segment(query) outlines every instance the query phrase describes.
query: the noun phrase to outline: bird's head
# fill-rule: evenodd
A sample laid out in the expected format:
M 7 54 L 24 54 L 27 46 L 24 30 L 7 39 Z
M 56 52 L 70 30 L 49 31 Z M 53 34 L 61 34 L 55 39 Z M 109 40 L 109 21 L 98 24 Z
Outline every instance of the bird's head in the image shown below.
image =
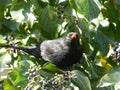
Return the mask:
M 75 32 L 71 32 L 69 33 L 68 33 L 66 37 L 66 41 L 70 44 L 74 44 L 73 45 L 77 43 L 78 45 L 79 41 L 79 38 L 77 33 Z
M 74 40 L 78 39 L 78 34 L 75 32 L 71 32 L 67 34 L 67 37 L 72 40 Z

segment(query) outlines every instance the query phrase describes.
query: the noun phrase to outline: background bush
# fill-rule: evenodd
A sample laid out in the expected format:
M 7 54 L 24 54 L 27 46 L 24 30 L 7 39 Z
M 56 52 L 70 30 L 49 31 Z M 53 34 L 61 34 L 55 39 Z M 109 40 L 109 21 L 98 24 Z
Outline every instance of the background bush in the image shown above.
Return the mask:
M 45 63 L 20 51 L 12 50 L 7 49 L 3 48 L 0 49 L 0 69 L 1 75 L 5 68 L 6 64 L 13 70 L 9 73 L 7 79 L 4 80 L 4 90 L 12 90 L 28 88 L 41 89 L 45 88 L 49 90 L 50 89 L 67 89 L 74 90 L 78 89 L 83 90 L 115 90 L 119 89 L 120 81 L 119 73 L 120 71 L 119 63 L 114 61 L 110 58 L 106 58 L 107 54 L 116 41 L 119 41 L 120 37 L 120 0 L 63 0 L 65 1 L 59 0 L 0 0 L 0 44 L 7 44 L 21 46 L 28 46 L 49 39 L 54 39 L 62 36 L 68 33 L 73 31 L 78 32 L 81 38 L 80 41 L 84 49 L 84 53 L 80 63 L 74 65 L 70 70 L 67 75 L 63 73 L 64 71 L 60 69 L 49 63 Z M 30 72 L 32 75 L 34 72 L 35 68 L 35 75 L 30 76 Z M 38 80 L 33 80 L 36 76 Z M 65 81 L 62 83 L 60 83 L 61 80 Z M 57 81 L 57 84 L 52 83 Z M 42 84 L 39 84 L 41 80 Z

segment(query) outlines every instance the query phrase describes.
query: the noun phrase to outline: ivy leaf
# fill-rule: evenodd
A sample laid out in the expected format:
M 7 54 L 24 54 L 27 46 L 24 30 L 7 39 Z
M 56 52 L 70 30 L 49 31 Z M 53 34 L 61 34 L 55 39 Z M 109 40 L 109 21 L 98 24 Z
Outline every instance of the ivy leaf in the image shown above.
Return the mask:
M 49 63 L 45 63 L 45 66 L 44 64 L 43 69 L 49 71 L 57 73 L 62 73 L 64 72 L 53 64 L 48 62 Z
M 115 68 L 113 69 L 108 73 L 103 76 L 100 80 L 98 87 L 101 87 L 112 86 L 112 85 L 116 88 L 118 88 L 114 90 L 116 90 L 120 89 L 120 86 L 119 88 L 115 87 L 120 85 L 120 78 L 119 71 L 120 73 L 120 68 Z
M 9 79 L 14 86 L 21 86 L 26 84 L 27 82 L 27 78 L 21 74 L 16 70 L 13 70 L 9 75 Z
M 43 10 L 41 14 L 40 18 L 39 22 L 40 20 L 40 26 L 42 35 L 47 38 L 51 39 L 55 38 L 55 36 L 57 32 L 58 28 L 57 30 L 58 26 L 58 24 L 56 18 L 57 20 L 56 12 L 54 8 L 48 5 L 43 9 Z
M 98 16 L 100 12 L 100 4 L 98 0 L 70 0 L 70 3 L 73 8 L 78 12 L 82 14 L 84 14 L 84 15 L 88 20 L 92 20 L 94 18 L 98 17 Z
M 10 81 L 9 79 L 5 79 L 4 82 L 4 90 L 16 90 L 18 88 L 14 87 L 14 86 Z
M 87 77 L 81 72 L 77 70 L 73 70 L 71 73 L 73 74 L 72 81 L 72 83 L 78 87 L 79 87 L 80 90 L 92 90 L 91 87 L 90 82 L 88 78 L 89 77 Z
M 10 63 L 12 59 L 10 54 L 6 53 L 2 56 L 0 56 L 0 71 L 1 73 L 4 69 L 6 64 Z

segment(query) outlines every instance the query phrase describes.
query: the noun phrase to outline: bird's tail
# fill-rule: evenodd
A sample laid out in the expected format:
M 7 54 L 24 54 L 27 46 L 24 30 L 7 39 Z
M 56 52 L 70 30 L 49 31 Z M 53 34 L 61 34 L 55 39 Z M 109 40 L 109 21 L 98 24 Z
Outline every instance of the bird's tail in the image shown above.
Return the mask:
M 32 55 L 37 58 L 41 58 L 40 51 L 41 53 L 40 48 L 40 44 L 38 44 L 33 46 L 23 47 L 18 46 L 6 45 L 1 45 L 0 43 L 0 47 L 3 48 L 3 47 L 6 48 L 11 48 L 21 50 L 31 55 Z

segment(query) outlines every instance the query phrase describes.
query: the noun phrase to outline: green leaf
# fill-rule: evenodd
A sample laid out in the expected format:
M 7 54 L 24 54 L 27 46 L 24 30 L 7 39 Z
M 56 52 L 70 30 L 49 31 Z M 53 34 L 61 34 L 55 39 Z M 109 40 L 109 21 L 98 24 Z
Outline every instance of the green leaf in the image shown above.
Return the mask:
M 12 19 L 16 21 L 17 22 L 22 24 L 23 22 L 27 21 L 27 24 L 31 26 L 29 27 L 32 27 L 34 23 L 34 22 L 36 19 L 36 18 L 33 12 L 35 7 L 34 5 L 30 5 L 30 3 L 34 3 L 35 5 L 35 2 L 29 2 L 31 1 L 25 2 L 24 0 L 22 1 L 13 1 L 12 6 L 13 6 L 11 12 L 10 13 L 12 17 Z
M 7 6 L 11 3 L 12 0 L 0 0 L 0 4 Z
M 100 80 L 98 87 L 102 87 L 109 86 L 113 85 L 115 87 L 117 84 L 119 87 L 120 82 L 120 66 L 119 68 L 115 68 L 113 69 L 108 73 L 103 76 Z M 117 90 L 116 88 L 115 90 Z M 120 89 L 120 88 L 119 88 L 119 89 Z
M 3 18 L 5 19 L 0 19 L 0 34 L 5 35 L 9 34 L 10 36 L 10 32 L 12 35 L 14 32 L 12 31 L 17 31 L 19 27 L 19 24 L 16 22 L 10 19 L 7 19 Z
M 117 10 L 119 13 L 120 16 L 120 0 L 114 0 L 114 5 L 115 5 Z
M 14 86 L 10 81 L 9 79 L 5 79 L 4 82 L 4 90 L 17 90 L 15 89 L 19 90 L 15 87 Z
M 106 72 L 105 68 L 98 66 L 94 64 L 90 63 L 86 69 L 89 73 L 89 77 L 92 79 L 96 79 L 97 77 L 97 79 L 102 77 L 107 71 Z
M 89 2 L 89 6 L 88 4 L 89 8 L 88 6 L 89 10 L 89 20 L 93 20 L 91 19 L 97 18 L 100 13 L 101 4 L 100 4 L 99 0 L 88 0 Z
M 89 27 L 90 23 L 84 18 L 79 18 L 78 20 L 78 24 L 79 28 L 83 31 L 84 34 L 88 32 L 89 32 Z
M 10 20 L 5 19 L 3 22 L 6 27 L 13 31 L 17 30 L 19 28 L 19 24 L 17 22 Z
M 0 11 L 1 9 L 0 14 L 0 19 L 3 18 L 4 18 L 4 13 L 5 7 L 2 3 L 2 6 L 0 3 Z
M 46 78 L 50 79 L 50 78 L 54 77 L 54 73 L 52 73 L 48 71 L 44 70 L 40 70 L 38 73 L 43 77 Z
M 100 4 L 98 0 L 70 0 L 70 3 L 73 8 L 78 12 L 82 14 L 84 14 L 84 15 L 88 20 L 92 20 L 92 19 L 97 17 L 99 15 L 100 11 Z
M 80 13 L 84 13 L 86 16 L 88 13 L 88 0 L 70 0 L 70 3 L 75 10 Z
M 63 73 L 64 72 L 53 64 L 48 62 L 49 63 L 45 63 L 43 67 L 43 69 L 44 69 L 51 72 L 59 73 Z
M 14 70 L 9 74 L 9 78 L 13 85 L 16 86 L 24 86 L 27 82 L 27 78 L 21 74 L 16 70 Z
M 55 6 L 58 1 L 56 0 L 49 0 L 49 4 L 52 6 Z
M 98 88 L 94 90 L 117 90 L 119 89 L 115 89 L 114 86 L 108 86 L 106 87 L 96 87 Z
M 14 85 L 17 86 L 25 86 L 27 83 L 27 78 L 24 76 L 20 74 L 18 74 L 16 80 L 14 81 Z
M 111 25 L 105 26 L 100 25 L 98 28 L 97 33 L 96 31 L 95 42 L 99 45 L 95 48 L 98 48 L 102 53 L 102 55 L 105 55 L 108 51 L 109 48 L 108 47 L 109 44 L 114 42 L 115 36 L 117 33 L 114 32 L 117 32 L 113 30 L 115 29 L 113 25 L 109 24 Z M 105 50 L 105 48 L 106 48 L 106 49 Z
M 18 63 L 20 64 L 19 67 L 16 68 L 16 69 L 21 75 L 25 75 L 25 74 L 28 70 L 30 67 L 35 66 L 35 65 L 32 61 L 28 60 L 23 60 Z
M 0 19 L 3 19 L 5 15 L 7 12 L 6 8 L 7 9 L 8 9 L 7 6 L 9 6 L 9 5 L 11 1 L 12 0 L 0 0 Z
M 41 13 L 40 19 L 39 19 L 41 31 L 42 35 L 46 38 L 52 39 L 56 37 L 55 36 L 57 32 L 58 28 L 58 24 L 57 19 L 56 12 L 54 8 L 48 5 L 43 9 L 43 11 Z
M 14 81 L 16 80 L 18 73 L 16 70 L 13 70 L 13 71 L 9 73 L 8 77 L 12 84 L 14 85 Z
M 106 7 L 102 9 L 103 15 L 108 18 L 109 18 L 110 22 L 118 22 L 119 20 L 119 14 L 115 7 L 114 8 L 114 4 L 109 1 L 107 1 L 104 6 Z
M 87 77 L 81 72 L 77 70 L 73 70 L 71 73 L 73 74 L 72 81 L 72 83 L 78 87 L 79 87 L 80 90 L 91 90 L 91 85 L 89 80 L 88 77 Z
M 44 7 L 48 5 L 49 1 L 47 0 L 40 0 L 39 3 L 40 7 L 44 8 Z

